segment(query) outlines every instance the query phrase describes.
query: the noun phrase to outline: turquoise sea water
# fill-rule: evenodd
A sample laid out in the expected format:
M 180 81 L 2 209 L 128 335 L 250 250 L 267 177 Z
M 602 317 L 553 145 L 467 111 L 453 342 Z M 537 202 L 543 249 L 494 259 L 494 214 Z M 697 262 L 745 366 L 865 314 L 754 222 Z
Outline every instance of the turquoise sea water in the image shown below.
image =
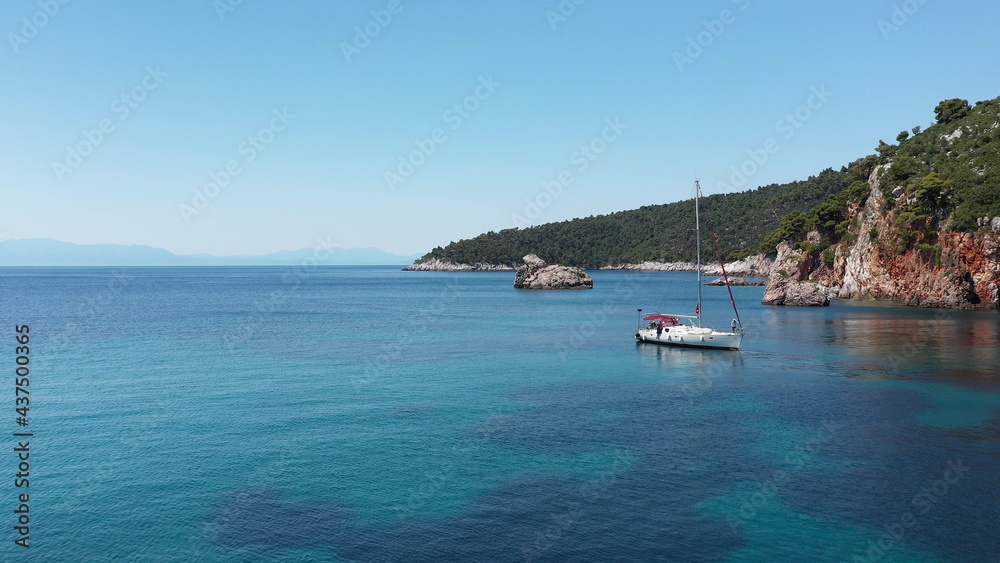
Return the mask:
M 1 363 L 15 370 L 14 325 L 31 327 L 30 549 L 15 546 L 16 460 L 14 381 L 1 387 L 4 433 L 0 560 L 38 561 L 996 561 L 1000 548 L 1000 323 L 997 312 L 932 311 L 874 303 L 837 302 L 822 310 L 761 307 L 762 287 L 733 288 L 750 333 L 741 352 L 684 350 L 634 343 L 637 309 L 693 312 L 693 275 L 593 271 L 593 291 L 531 292 L 512 289 L 513 273 L 407 273 L 394 268 L 12 268 L 0 269 Z M 727 328 L 732 315 L 725 288 L 705 287 L 707 324 Z

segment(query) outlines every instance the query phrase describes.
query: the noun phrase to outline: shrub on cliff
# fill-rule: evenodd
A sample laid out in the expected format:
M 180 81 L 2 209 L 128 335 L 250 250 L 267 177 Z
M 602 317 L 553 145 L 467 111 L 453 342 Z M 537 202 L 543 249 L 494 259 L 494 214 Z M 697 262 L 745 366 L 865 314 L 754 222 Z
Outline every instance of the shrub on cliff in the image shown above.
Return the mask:
M 941 124 L 945 124 L 968 115 L 970 111 L 969 101 L 959 98 L 941 101 L 935 108 L 937 122 Z
M 950 216 L 952 228 L 957 231 L 971 231 L 976 229 L 978 218 L 1000 216 L 1000 145 L 998 137 L 1000 120 L 1000 100 L 980 101 L 973 107 L 969 107 L 967 100 L 956 98 L 942 101 L 935 109 L 938 122 L 921 134 L 906 139 L 890 150 L 881 151 L 880 163 L 890 165 L 881 178 L 883 193 L 887 196 L 884 211 L 892 208 L 892 198 L 888 197 L 896 187 L 902 187 L 928 204 L 927 195 L 941 196 L 931 208 L 922 204 L 922 210 L 910 209 L 904 211 Z M 932 178 L 939 182 L 937 186 L 926 184 Z

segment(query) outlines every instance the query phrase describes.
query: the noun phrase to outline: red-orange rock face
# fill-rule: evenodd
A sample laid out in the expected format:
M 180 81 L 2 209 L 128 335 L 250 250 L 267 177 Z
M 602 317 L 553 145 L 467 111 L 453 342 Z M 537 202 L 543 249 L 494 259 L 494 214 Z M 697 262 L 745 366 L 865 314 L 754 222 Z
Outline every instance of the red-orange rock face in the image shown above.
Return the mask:
M 781 292 L 780 282 L 807 280 L 828 288 L 833 296 L 842 298 L 895 300 L 912 306 L 958 308 L 998 308 L 1000 279 L 1000 220 L 985 220 L 982 227 L 974 233 L 938 232 L 933 246 L 909 248 L 901 254 L 897 252 L 898 231 L 893 214 L 882 212 L 884 196 L 878 184 L 877 169 L 870 179 L 871 193 L 864 206 L 854 212 L 856 223 L 853 240 L 834 245 L 835 259 L 832 267 L 815 257 L 801 252 L 798 260 L 788 260 L 796 257 L 788 246 L 778 248 L 779 259 L 773 268 L 785 270 L 785 276 L 776 276 L 773 270 L 768 286 L 768 294 L 772 302 L 782 300 L 775 295 Z M 906 193 L 897 194 L 897 207 L 905 203 Z

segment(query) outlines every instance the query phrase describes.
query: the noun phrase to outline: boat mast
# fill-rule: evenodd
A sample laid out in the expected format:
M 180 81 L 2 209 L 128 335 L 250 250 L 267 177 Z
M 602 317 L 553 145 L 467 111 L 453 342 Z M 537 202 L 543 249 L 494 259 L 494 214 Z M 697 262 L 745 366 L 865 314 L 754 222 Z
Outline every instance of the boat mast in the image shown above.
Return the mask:
M 697 276 L 698 291 L 697 316 L 698 327 L 702 327 L 702 271 L 700 249 L 701 251 L 700 222 L 699 200 L 700 192 L 700 187 L 699 180 L 696 179 L 695 192 L 696 231 Z

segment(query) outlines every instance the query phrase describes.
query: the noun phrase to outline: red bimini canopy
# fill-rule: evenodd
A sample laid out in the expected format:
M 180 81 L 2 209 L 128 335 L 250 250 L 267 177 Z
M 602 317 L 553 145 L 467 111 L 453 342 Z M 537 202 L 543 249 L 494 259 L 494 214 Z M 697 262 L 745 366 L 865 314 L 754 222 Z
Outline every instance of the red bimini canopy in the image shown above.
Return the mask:
M 677 323 L 677 319 L 673 316 L 661 314 L 651 314 L 643 318 L 644 321 L 664 320 L 669 323 Z

